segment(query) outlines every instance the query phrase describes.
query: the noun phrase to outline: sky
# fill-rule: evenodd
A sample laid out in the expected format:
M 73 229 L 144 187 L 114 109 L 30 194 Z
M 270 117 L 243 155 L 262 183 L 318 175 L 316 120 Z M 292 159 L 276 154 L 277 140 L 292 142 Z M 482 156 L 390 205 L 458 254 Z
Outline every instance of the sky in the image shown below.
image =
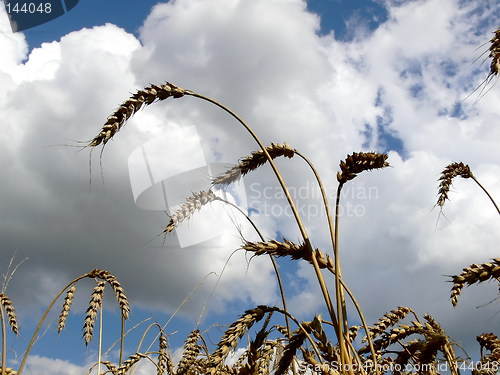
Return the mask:
M 499 86 L 489 85 L 487 94 L 467 96 L 487 78 L 489 63 L 482 54 L 497 25 L 500 11 L 497 1 L 421 0 L 409 1 L 193 0 L 125 2 L 81 0 L 73 9 L 57 19 L 25 31 L 13 33 L 4 9 L 0 6 L 0 109 L 3 132 L 0 136 L 0 170 L 4 173 L 0 190 L 0 265 L 4 276 L 18 264 L 6 290 L 18 313 L 22 335 L 9 338 L 9 359 L 14 367 L 28 344 L 34 327 L 54 296 L 72 279 L 95 268 L 108 269 L 123 285 L 132 305 L 130 328 L 148 318 L 127 337 L 126 353 L 133 354 L 146 326 L 153 322 L 165 324 L 182 303 L 175 319 L 166 327 L 174 351 L 198 321 L 215 341 L 219 333 L 213 322 L 232 322 L 244 310 L 260 304 L 281 305 L 270 260 L 239 252 L 243 239 L 256 240 L 256 236 L 237 212 L 213 203 L 192 217 L 177 233 L 165 237 L 161 234 L 168 221 L 161 193 L 166 191 L 168 210 L 201 186 L 208 186 L 210 171 L 233 163 L 259 148 L 243 128 L 219 108 L 191 96 L 154 104 L 138 112 L 103 150 L 80 147 L 97 134 L 109 115 L 137 89 L 167 81 L 218 100 L 245 118 L 265 144 L 287 142 L 315 164 L 327 189 L 330 202 L 334 202 L 339 161 L 354 151 L 387 152 L 391 168 L 362 174 L 345 186 L 339 230 L 339 244 L 343 275 L 372 325 L 385 313 L 401 305 L 433 315 L 470 356 L 478 358 L 477 334 L 495 331 L 500 319 L 495 283 L 466 287 L 456 308 L 451 306 L 449 275 L 458 274 L 463 267 L 495 258 L 500 236 L 498 215 L 486 196 L 472 180 L 456 179 L 442 214 L 436 206 L 439 173 L 451 162 L 465 162 L 494 198 L 500 196 L 500 165 L 498 155 Z M 32 374 L 77 374 L 87 370 L 96 359 L 96 339 L 87 348 L 81 339 L 84 314 L 94 283 L 89 279 L 79 283 L 65 332 L 55 335 L 58 311 L 49 315 L 49 324 L 27 363 Z M 243 179 L 227 195 L 247 210 L 266 238 L 299 241 L 300 235 L 269 168 L 263 167 Z M 311 170 L 298 158 L 276 161 L 288 185 L 293 189 L 314 246 L 332 252 L 326 223 Z M 321 295 L 309 264 L 279 259 L 291 311 L 302 320 L 322 311 Z M 104 318 L 105 346 L 111 345 L 118 334 L 116 302 L 108 296 Z M 108 356 L 116 361 L 116 348 Z

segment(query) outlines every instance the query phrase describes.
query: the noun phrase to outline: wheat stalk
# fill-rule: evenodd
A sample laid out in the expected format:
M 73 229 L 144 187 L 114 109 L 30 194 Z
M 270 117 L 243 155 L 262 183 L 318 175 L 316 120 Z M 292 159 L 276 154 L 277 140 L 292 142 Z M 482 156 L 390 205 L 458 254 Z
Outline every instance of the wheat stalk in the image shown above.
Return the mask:
M 253 151 L 250 156 L 245 157 L 241 159 L 238 164 L 222 174 L 216 177 L 212 181 L 212 185 L 228 185 L 238 180 L 243 176 L 252 171 L 265 164 L 268 160 L 263 150 Z M 272 159 L 282 156 L 289 158 L 293 157 L 296 151 L 296 150 L 286 143 L 279 144 L 271 143 L 271 145 L 266 147 L 267 152 Z
M 183 221 L 190 218 L 195 211 L 200 209 L 204 205 L 218 199 L 211 189 L 207 191 L 202 191 L 194 193 L 190 197 L 186 198 L 186 200 L 170 217 L 170 221 L 164 230 L 164 233 L 169 233 L 173 231 Z
M 453 306 L 456 306 L 462 290 L 465 285 L 469 286 L 475 283 L 479 283 L 494 278 L 499 280 L 500 276 L 500 258 L 496 258 L 489 262 L 479 265 L 473 264 L 463 269 L 462 273 L 459 275 L 450 276 L 454 285 L 453 285 L 451 293 L 451 299 Z
M 61 313 L 60 312 L 58 323 L 58 333 L 59 333 L 64 329 L 66 322 L 74 296 L 74 294 L 76 290 L 76 286 L 72 285 L 70 289 L 68 289 L 64 302 Z
M 88 145 L 90 147 L 95 147 L 101 144 L 105 145 L 124 125 L 129 118 L 145 105 L 149 105 L 156 101 L 161 101 L 171 97 L 176 98 L 182 97 L 186 91 L 168 82 L 160 86 L 152 84 L 148 87 L 138 91 L 128 99 L 120 105 L 118 109 L 110 115 L 99 133 Z

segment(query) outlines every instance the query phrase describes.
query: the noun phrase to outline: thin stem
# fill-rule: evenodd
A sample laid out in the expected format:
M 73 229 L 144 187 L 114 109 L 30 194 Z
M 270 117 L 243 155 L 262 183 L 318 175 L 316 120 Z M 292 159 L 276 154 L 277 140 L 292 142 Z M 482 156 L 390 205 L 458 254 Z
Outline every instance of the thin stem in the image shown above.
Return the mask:
M 479 182 L 474 176 L 471 176 L 471 177 L 483 191 L 484 191 L 491 201 L 499 214 L 500 214 L 500 210 L 493 198 L 489 193 Z
M 119 362 L 119 366 L 123 365 L 122 364 L 123 358 L 124 345 L 125 333 L 125 319 L 122 314 L 121 319 L 121 330 L 120 343 Z
M 210 98 L 191 91 L 186 91 L 185 94 L 207 101 L 217 106 L 227 112 L 239 122 L 251 135 L 260 147 L 270 164 L 284 192 L 290 207 L 292 211 L 306 246 L 312 255 L 313 265 L 326 305 L 331 317 L 332 321 L 336 321 L 335 313 L 327 287 L 316 259 L 306 230 L 299 215 L 298 211 L 286 185 L 284 182 L 282 177 L 266 148 L 251 128 L 236 114 L 227 107 L 220 103 Z
M 101 367 L 102 353 L 102 344 L 103 324 L 103 320 L 102 322 L 103 316 L 103 311 L 102 304 L 99 313 L 99 334 L 98 353 L 98 360 L 97 375 L 100 375 L 101 371 L 100 372 Z
M 89 273 L 81 276 L 73 280 L 64 287 L 57 295 L 52 301 L 48 307 L 45 311 L 35 330 L 33 335 L 27 348 L 21 363 L 17 373 L 19 375 L 22 371 L 24 367 L 28 356 L 33 346 L 39 332 L 49 312 L 52 308 L 55 303 L 63 293 L 75 283 L 84 278 L 89 277 Z
M 7 344 L 6 339 L 6 333 L 5 314 L 3 306 L 3 305 L 0 304 L 0 315 L 2 330 L 2 358 L 1 363 L 2 367 L 1 370 L 1 374 L 4 375 L 6 374 L 6 348 Z
M 273 265 L 279 288 L 283 305 L 283 310 L 288 311 L 284 289 L 281 277 L 275 257 L 270 253 L 269 256 Z M 236 209 L 247 219 L 263 242 L 265 241 L 263 236 L 260 231 L 256 225 L 244 211 L 239 207 L 231 202 L 217 197 L 217 201 L 218 200 L 227 204 L 228 204 Z M 289 319 L 287 315 L 285 315 L 285 319 L 287 330 L 287 335 L 289 339 L 291 336 L 291 331 L 290 326 Z

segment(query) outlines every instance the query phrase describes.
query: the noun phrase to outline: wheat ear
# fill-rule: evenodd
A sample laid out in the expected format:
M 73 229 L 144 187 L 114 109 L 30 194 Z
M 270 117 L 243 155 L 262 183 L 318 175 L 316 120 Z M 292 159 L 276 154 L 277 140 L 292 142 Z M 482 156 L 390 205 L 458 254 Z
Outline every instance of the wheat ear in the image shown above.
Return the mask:
M 385 160 L 389 157 L 385 154 L 370 152 L 366 153 L 362 152 L 356 153 L 355 151 L 352 155 L 348 155 L 345 161 L 340 161 L 340 167 L 341 171 L 337 175 L 337 179 L 340 183 L 344 183 L 356 177 L 360 173 L 364 171 L 376 169 L 384 168 L 389 166 L 389 163 Z
M 5 310 L 7 314 L 9 324 L 12 331 L 13 332 L 17 335 L 19 332 L 18 324 L 17 323 L 17 319 L 14 306 L 12 302 L 8 296 L 2 293 L 0 295 L 0 303 Z
M 490 53 L 489 55 L 492 59 L 490 67 L 490 76 L 496 75 L 499 73 L 500 69 L 500 28 L 494 32 L 494 37 L 490 40 L 491 44 L 489 49 Z
M 473 264 L 463 269 L 462 274 L 451 276 L 453 284 L 451 295 L 451 299 L 453 306 L 456 306 L 462 290 L 465 285 L 469 286 L 475 283 L 479 283 L 494 278 L 499 280 L 500 276 L 500 258 L 496 258 L 489 262 L 479 265 Z
M 460 176 L 463 178 L 471 178 L 473 175 L 471 171 L 469 166 L 464 164 L 461 162 L 459 163 L 452 163 L 445 167 L 441 174 L 438 194 L 439 194 L 437 205 L 442 207 L 445 203 L 448 198 L 448 194 L 454 178 Z
M 97 283 L 97 286 L 93 290 L 89 304 L 86 312 L 86 316 L 84 322 L 84 329 L 83 327 L 85 344 L 87 345 L 92 339 L 93 335 L 93 331 L 98 311 L 102 308 L 102 302 L 104 290 L 106 282 L 102 281 Z
M 145 105 L 149 105 L 156 101 L 161 101 L 171 97 L 176 98 L 182 97 L 186 91 L 168 82 L 160 86 L 152 84 L 148 87 L 138 91 L 128 99 L 120 105 L 118 109 L 110 115 L 99 133 L 88 145 L 90 147 L 95 147 L 101 144 L 105 145 L 124 125 L 129 118 Z
M 60 312 L 58 323 L 58 333 L 59 333 L 64 329 L 66 322 L 74 296 L 74 294 L 76 290 L 76 286 L 72 285 L 70 289 L 68 289 L 64 302 L 61 313 Z
M 199 355 L 201 347 L 197 344 L 201 336 L 200 330 L 196 329 L 190 333 L 190 334 L 187 338 L 184 344 L 184 349 L 182 357 L 177 367 L 177 375 L 187 374 L 190 367 Z
M 215 352 L 210 356 L 208 365 L 211 374 L 217 373 L 217 367 L 226 359 L 228 355 L 236 346 L 239 340 L 251 326 L 263 318 L 266 313 L 273 310 L 266 306 L 257 306 L 259 307 L 247 311 L 237 320 L 231 324 L 222 337 Z
M 222 174 L 216 177 L 212 181 L 212 185 L 228 185 L 238 180 L 243 176 L 252 171 L 265 164 L 268 160 L 263 150 L 253 151 L 250 156 L 245 157 L 241 159 L 238 164 Z M 271 143 L 271 145 L 266 147 L 267 152 L 272 159 L 282 156 L 289 158 L 292 158 L 295 154 L 296 150 L 286 143 L 279 144 Z
M 401 320 L 405 318 L 408 313 L 415 313 L 411 308 L 400 306 L 399 307 L 387 313 L 375 323 L 373 327 L 370 327 L 370 337 L 374 338 L 386 331 L 386 329 L 395 325 Z M 363 341 L 367 340 L 366 336 Z
M 121 313 L 124 319 L 129 319 L 130 305 L 123 288 L 116 278 L 110 272 L 103 270 L 95 269 L 88 274 L 87 273 L 87 277 L 94 278 L 98 278 L 103 280 L 107 282 L 112 288 L 114 290 L 115 296 L 119 304 Z
M 184 203 L 170 216 L 170 221 L 164 230 L 164 233 L 169 233 L 173 231 L 183 221 L 190 218 L 193 213 L 198 210 L 204 205 L 218 199 L 211 189 L 207 191 L 202 191 L 192 194 L 192 196 L 188 197 Z

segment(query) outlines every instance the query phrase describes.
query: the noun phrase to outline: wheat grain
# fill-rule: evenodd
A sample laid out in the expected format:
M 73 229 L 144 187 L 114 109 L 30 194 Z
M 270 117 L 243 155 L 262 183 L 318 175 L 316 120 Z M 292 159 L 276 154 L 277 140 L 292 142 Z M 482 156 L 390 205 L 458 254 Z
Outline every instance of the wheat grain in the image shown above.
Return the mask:
M 2 293 L 0 295 L 0 303 L 6 311 L 9 323 L 10 326 L 12 331 L 17 335 L 19 332 L 18 324 L 17 323 L 17 319 L 14 306 L 12 302 L 8 296 Z
M 92 339 L 93 335 L 94 326 L 98 311 L 102 308 L 102 300 L 106 282 L 102 281 L 97 284 L 93 291 L 89 305 L 87 309 L 83 327 L 85 344 L 87 345 Z
M 197 193 L 193 193 L 190 197 L 186 198 L 186 200 L 170 217 L 170 221 L 164 230 L 164 233 L 169 233 L 173 231 L 183 221 L 190 218 L 193 213 L 197 210 L 201 209 L 202 206 L 215 200 L 218 199 L 211 189 L 207 191 L 201 191 Z
M 228 185 L 238 180 L 243 176 L 252 171 L 265 164 L 268 160 L 263 150 L 253 151 L 250 156 L 245 157 L 240 160 L 238 164 L 224 173 L 216 177 L 212 181 L 212 185 Z M 296 150 L 286 143 L 279 144 L 271 143 L 271 145 L 266 147 L 266 149 L 271 158 L 274 159 L 280 156 L 284 156 L 291 159 L 295 154 Z
M 385 160 L 389 157 L 385 154 L 376 153 L 370 152 L 366 153 L 362 152 L 358 153 L 354 152 L 352 155 L 348 155 L 346 159 L 340 162 L 340 166 L 341 172 L 338 172 L 337 177 L 338 182 L 344 183 L 356 177 L 358 173 L 369 170 L 376 169 L 384 168 L 389 166 L 389 163 Z
M 66 322 L 74 296 L 74 294 L 76 290 L 76 286 L 72 285 L 70 289 L 68 289 L 64 302 L 62 310 L 59 317 L 58 324 L 58 334 L 62 331 L 65 326 Z
M 473 264 L 463 269 L 462 274 L 451 276 L 453 284 L 450 298 L 453 306 L 457 305 L 459 297 L 464 286 L 467 285 L 469 286 L 475 283 L 479 283 L 494 278 L 498 280 L 500 277 L 500 258 L 496 258 L 489 262 L 479 265 Z
M 452 163 L 445 167 L 441 174 L 438 194 L 439 194 L 437 205 L 442 207 L 448 198 L 448 194 L 454 178 L 460 176 L 463 178 L 472 178 L 473 176 L 469 166 L 464 164 L 461 162 L 459 163 Z
M 99 133 L 88 145 L 90 147 L 95 147 L 101 144 L 105 145 L 124 125 L 128 119 L 144 105 L 149 105 L 156 101 L 161 101 L 171 97 L 176 98 L 182 97 L 185 93 L 185 90 L 167 82 L 163 85 L 159 86 L 153 84 L 148 87 L 138 91 L 128 99 L 120 105 L 118 109 L 110 115 Z
M 13 368 L 6 367 L 4 371 L 1 366 L 0 368 L 0 373 L 4 373 L 6 375 L 16 375 L 18 372 L 12 369 Z

